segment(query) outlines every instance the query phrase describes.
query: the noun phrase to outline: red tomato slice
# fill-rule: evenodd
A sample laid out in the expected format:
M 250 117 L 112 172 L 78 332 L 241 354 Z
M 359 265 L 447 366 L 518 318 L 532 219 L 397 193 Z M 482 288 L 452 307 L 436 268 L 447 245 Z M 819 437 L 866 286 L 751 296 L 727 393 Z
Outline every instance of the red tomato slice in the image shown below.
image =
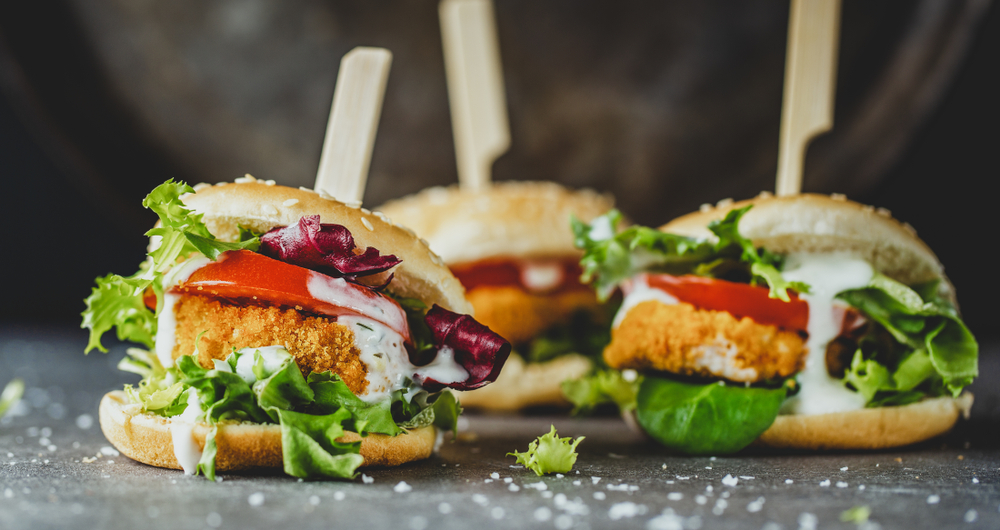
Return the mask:
M 468 291 L 481 286 L 515 286 L 530 292 L 543 292 L 547 294 L 577 289 L 586 290 L 591 289 L 580 283 L 579 278 L 582 272 L 578 262 L 575 258 L 565 259 L 541 260 L 534 262 L 530 260 L 512 259 L 491 259 L 456 265 L 450 269 Z M 561 270 L 561 279 L 553 287 L 538 291 L 525 284 L 524 275 L 526 268 L 534 264 L 545 266 L 558 266 Z
M 363 316 L 384 324 L 408 340 L 410 336 L 405 313 L 396 301 L 368 288 L 294 265 L 288 264 L 251 251 L 239 250 L 224 252 L 217 261 L 209 263 L 192 273 L 190 277 L 173 288 L 171 292 L 214 296 L 237 301 L 258 301 L 328 316 L 353 315 Z
M 738 317 L 748 317 L 759 323 L 773 325 L 788 329 L 804 331 L 808 330 L 809 310 L 808 303 L 800 299 L 794 292 L 789 292 L 790 302 L 769 298 L 769 288 L 692 275 L 676 276 L 665 274 L 644 274 L 644 279 L 650 287 L 661 290 L 683 302 L 689 303 L 701 309 L 726 311 Z

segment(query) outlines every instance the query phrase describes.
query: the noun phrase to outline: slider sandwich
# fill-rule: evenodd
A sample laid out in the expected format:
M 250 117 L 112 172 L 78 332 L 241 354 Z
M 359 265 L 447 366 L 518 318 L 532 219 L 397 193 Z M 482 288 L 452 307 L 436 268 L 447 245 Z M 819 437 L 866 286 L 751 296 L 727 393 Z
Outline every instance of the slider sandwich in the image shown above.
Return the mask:
M 752 443 L 779 448 L 810 449 L 870 449 L 903 446 L 946 433 L 971 405 L 971 395 L 961 392 L 977 374 L 977 343 L 960 318 L 953 288 L 936 256 L 909 227 L 891 218 L 888 212 L 845 200 L 842 196 L 800 195 L 780 198 L 764 194 L 748 202 L 727 201 L 675 220 L 657 230 L 635 226 L 617 232 L 618 212 L 611 212 L 589 224 L 575 223 L 585 276 L 604 298 L 620 287 L 624 297 L 603 356 L 608 365 L 622 371 L 566 384 L 567 393 L 581 408 L 612 399 L 620 404 L 650 436 L 673 449 L 693 455 L 735 452 Z
M 169 181 L 153 190 L 142 203 L 161 218 L 152 231 L 148 258 L 135 275 L 100 277 L 87 302 L 82 326 L 90 329 L 89 347 L 106 351 L 99 339 L 113 327 L 119 339 L 142 344 L 145 349 L 133 348 L 119 367 L 144 376 L 139 385 L 105 395 L 100 405 L 100 423 L 107 438 L 120 452 L 140 462 L 213 477 L 216 471 L 282 466 L 289 475 L 305 478 L 352 478 L 359 466 L 393 466 L 429 457 L 435 446 L 438 430 L 453 430 L 461 409 L 449 390 L 472 390 L 495 380 L 511 348 L 508 342 L 473 319 L 460 283 L 422 241 L 380 216 L 339 202 L 326 195 L 257 181 L 249 176 L 236 182 L 196 188 Z
M 587 190 L 573 191 L 551 182 L 496 182 L 484 191 L 472 191 L 455 186 L 446 188 L 437 187 L 385 204 L 379 209 L 400 224 L 408 227 L 427 240 L 464 286 L 478 320 L 513 343 L 515 351 L 495 385 L 461 395 L 462 405 L 488 409 L 512 411 L 531 406 L 565 404 L 559 383 L 589 373 L 600 360 L 610 320 L 607 308 L 596 299 L 592 289 L 580 283 L 579 252 L 567 224 L 572 215 L 588 221 L 612 208 L 612 198 Z

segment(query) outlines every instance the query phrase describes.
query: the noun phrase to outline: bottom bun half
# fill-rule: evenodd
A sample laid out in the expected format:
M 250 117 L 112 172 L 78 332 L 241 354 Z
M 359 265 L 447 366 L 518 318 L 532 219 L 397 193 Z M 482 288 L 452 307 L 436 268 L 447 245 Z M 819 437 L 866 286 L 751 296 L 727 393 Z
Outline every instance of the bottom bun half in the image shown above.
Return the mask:
M 772 425 L 755 441 L 754 446 L 784 449 L 823 450 L 858 450 L 891 448 L 909 445 L 942 435 L 954 426 L 960 415 L 967 418 L 973 401 L 971 393 L 964 393 L 957 398 L 944 397 L 929 399 L 903 406 L 877 407 L 845 412 L 809 415 L 779 415 Z
M 106 393 L 100 404 L 99 415 L 101 427 L 106 437 L 116 449 L 133 460 L 159 467 L 181 469 L 175 456 L 170 428 L 171 419 L 142 412 L 136 405 L 130 404 L 126 394 L 120 390 Z M 281 433 L 279 425 L 243 423 L 219 425 L 216 440 L 217 445 L 216 470 L 220 472 L 254 468 L 283 467 Z M 436 439 L 436 429 L 431 426 L 412 430 L 397 436 L 370 434 L 363 438 L 350 431 L 338 439 L 339 443 L 361 441 L 360 453 L 364 458 L 363 466 L 396 466 L 409 462 L 427 458 L 432 454 Z M 193 428 L 193 436 L 199 447 L 203 449 L 210 426 L 200 422 Z
M 511 412 L 534 406 L 566 406 L 571 405 L 562 394 L 561 383 L 566 380 L 577 379 L 589 373 L 594 365 L 584 356 L 573 354 L 563 355 L 552 360 L 538 363 L 527 363 L 519 355 L 512 353 L 496 381 L 487 386 L 457 395 L 462 406 L 492 411 Z

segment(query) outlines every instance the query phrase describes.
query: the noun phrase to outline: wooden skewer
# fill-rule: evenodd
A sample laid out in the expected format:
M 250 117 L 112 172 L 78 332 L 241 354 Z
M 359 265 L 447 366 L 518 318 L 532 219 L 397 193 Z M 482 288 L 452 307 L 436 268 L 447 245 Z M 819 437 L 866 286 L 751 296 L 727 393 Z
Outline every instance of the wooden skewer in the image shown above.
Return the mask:
M 510 138 L 506 100 L 492 0 L 441 0 L 439 11 L 459 180 L 462 187 L 474 191 L 484 189 L 490 185 L 492 164 L 509 148 Z
M 775 193 L 780 196 L 798 194 L 801 189 L 803 165 L 806 148 L 812 138 L 832 128 L 840 18 L 840 0 L 791 0 L 785 78 L 779 148 L 779 159 Z
M 392 57 L 391 52 L 382 48 L 356 47 L 345 55 L 341 61 L 315 186 L 316 191 L 322 190 L 343 202 L 360 203 L 363 197 Z

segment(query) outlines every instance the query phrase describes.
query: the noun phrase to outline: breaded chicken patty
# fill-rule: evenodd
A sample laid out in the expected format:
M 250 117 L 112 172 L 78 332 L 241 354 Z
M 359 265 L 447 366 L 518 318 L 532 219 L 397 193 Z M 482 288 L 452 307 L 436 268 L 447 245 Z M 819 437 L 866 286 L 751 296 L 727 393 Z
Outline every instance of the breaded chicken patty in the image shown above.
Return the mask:
M 471 289 L 466 296 L 475 309 L 475 316 L 477 320 L 512 343 L 517 344 L 528 341 L 554 325 L 570 321 L 571 315 L 580 310 L 596 310 L 599 306 L 595 294 L 588 290 L 573 290 L 552 294 L 540 295 L 530 294 L 517 287 L 484 286 Z
M 798 333 L 755 322 L 747 317 L 739 319 L 724 311 L 703 310 L 686 303 L 668 305 L 652 300 L 640 303 L 629 311 L 616 329 L 612 329 L 612 340 L 604 352 L 604 357 L 609 366 L 618 369 L 650 369 L 681 374 L 723 378 L 735 382 L 757 382 L 779 377 L 787 377 L 802 369 L 805 357 L 805 341 Z
M 309 316 L 293 309 L 286 309 L 270 306 L 234 305 L 205 296 L 185 295 L 180 298 L 175 307 L 176 322 L 176 342 L 173 352 L 173 358 L 194 353 L 196 338 L 203 332 L 197 345 L 199 363 L 206 368 L 213 367 L 212 359 L 225 359 L 233 348 L 260 347 L 279 345 L 285 347 L 304 371 L 322 372 L 329 370 L 339 375 L 355 395 L 363 393 L 367 386 L 367 366 L 359 359 L 360 352 L 356 349 L 353 331 L 329 318 Z

